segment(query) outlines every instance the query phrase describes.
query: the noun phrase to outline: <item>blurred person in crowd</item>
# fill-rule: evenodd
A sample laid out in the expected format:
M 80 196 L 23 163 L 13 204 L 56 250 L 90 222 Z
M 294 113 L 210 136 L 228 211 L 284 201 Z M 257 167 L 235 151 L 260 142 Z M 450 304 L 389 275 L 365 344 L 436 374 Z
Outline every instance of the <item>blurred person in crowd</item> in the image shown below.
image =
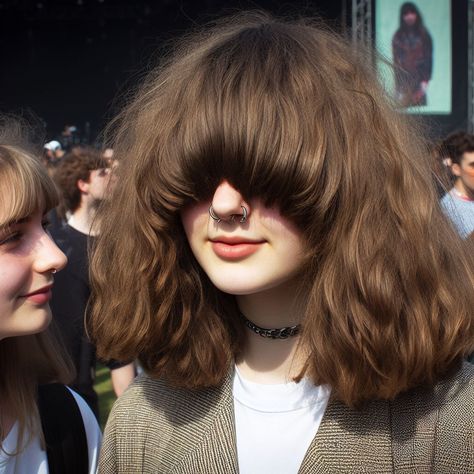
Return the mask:
M 145 371 L 116 403 L 108 420 L 99 466 L 99 474 L 140 472 L 221 473 L 307 473 L 474 472 L 473 446 L 474 367 L 463 361 L 474 345 L 474 274 L 465 257 L 465 246 L 439 208 L 424 140 L 415 133 L 414 121 L 394 110 L 364 54 L 312 20 L 284 21 L 256 12 L 237 15 L 185 38 L 148 77 L 115 123 L 114 152 L 119 160 L 117 187 L 99 215 L 101 226 L 91 261 L 92 284 L 91 328 L 100 356 L 127 360 L 138 357 Z
M 53 179 L 56 167 L 60 160 L 64 155 L 64 151 L 58 141 L 52 140 L 44 145 L 43 149 L 42 162 L 46 169 L 49 176 Z M 59 227 L 63 225 L 63 221 L 61 217 L 58 213 L 58 209 L 54 207 L 48 211 L 48 218 L 50 225 L 50 230 Z
M 67 221 L 63 227 L 52 229 L 53 238 L 69 259 L 68 264 L 58 277 L 55 286 L 51 303 L 54 318 L 57 322 L 68 350 L 77 370 L 77 377 L 71 386 L 83 396 L 97 415 L 98 413 L 98 398 L 93 386 L 95 377 L 96 361 L 95 349 L 85 332 L 84 317 L 90 293 L 89 276 L 88 247 L 98 231 L 94 219 L 98 207 L 106 196 L 110 170 L 106 161 L 98 150 L 88 147 L 77 148 L 62 159 L 56 171 L 54 179 L 62 195 L 61 214 Z M 115 392 L 118 397 L 134 378 L 134 365 L 114 362 L 108 362 Z
M 59 161 L 64 155 L 64 151 L 60 143 L 56 140 L 52 140 L 52 141 L 45 143 L 43 150 L 43 163 L 46 167 L 51 177 L 54 173 L 54 170 L 57 165 Z
M 451 189 L 441 200 L 442 207 L 453 223 L 460 235 L 465 238 L 474 231 L 474 135 L 461 131 L 450 135 L 442 142 L 441 147 L 445 156 L 449 157 L 451 174 L 454 178 L 454 185 Z
M 61 133 L 61 137 L 59 139 L 61 142 L 63 149 L 68 152 L 73 148 L 81 145 L 81 140 L 80 136 L 79 131 L 76 125 L 66 124 L 63 129 Z
M 396 99 L 405 107 L 427 105 L 426 94 L 432 73 L 432 61 L 433 49 L 431 36 L 423 24 L 423 20 L 419 10 L 413 2 L 405 2 L 400 8 L 400 25 L 393 37 L 392 44 L 393 61 L 396 67 L 395 74 L 395 83 Z
M 0 473 L 5 474 L 46 474 L 50 472 L 67 473 L 72 472 L 95 473 L 101 437 L 101 433 L 93 413 L 82 398 L 62 384 L 72 380 L 74 369 L 50 332 L 51 313 L 49 302 L 54 281 L 67 262 L 65 255 L 54 243 L 47 231 L 46 212 L 58 203 L 57 190 L 40 161 L 21 137 L 19 125 L 6 122 L 2 118 L 2 128 L 0 132 L 0 389 Z
M 114 160 L 114 156 L 113 149 L 111 148 L 105 148 L 103 152 L 103 156 L 108 162 L 111 167 Z

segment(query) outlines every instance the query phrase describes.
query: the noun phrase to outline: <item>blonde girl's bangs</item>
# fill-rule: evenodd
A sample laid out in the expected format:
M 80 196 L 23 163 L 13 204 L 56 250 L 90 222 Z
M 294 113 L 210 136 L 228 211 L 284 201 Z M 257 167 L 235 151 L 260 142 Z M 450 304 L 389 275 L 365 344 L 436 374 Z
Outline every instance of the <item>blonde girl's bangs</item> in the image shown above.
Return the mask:
M 39 211 L 46 212 L 56 206 L 59 200 L 56 187 L 39 160 L 32 155 L 14 147 L 6 146 L 0 146 L 0 166 L 1 224 L 18 220 Z

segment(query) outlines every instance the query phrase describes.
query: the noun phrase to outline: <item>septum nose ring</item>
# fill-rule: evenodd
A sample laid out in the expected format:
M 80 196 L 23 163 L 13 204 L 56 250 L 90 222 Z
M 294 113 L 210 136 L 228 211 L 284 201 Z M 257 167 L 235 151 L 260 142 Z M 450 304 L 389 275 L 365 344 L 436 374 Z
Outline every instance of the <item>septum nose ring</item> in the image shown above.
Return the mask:
M 219 217 L 215 212 L 212 206 L 212 204 L 209 208 L 209 214 L 212 219 L 218 223 L 222 221 L 226 222 L 231 221 L 229 222 L 233 222 L 235 218 L 235 216 L 241 216 L 240 220 L 239 221 L 240 223 L 244 223 L 247 219 L 248 212 L 245 206 L 241 206 L 242 210 L 242 214 L 233 214 L 231 215 L 229 220 L 226 220 Z

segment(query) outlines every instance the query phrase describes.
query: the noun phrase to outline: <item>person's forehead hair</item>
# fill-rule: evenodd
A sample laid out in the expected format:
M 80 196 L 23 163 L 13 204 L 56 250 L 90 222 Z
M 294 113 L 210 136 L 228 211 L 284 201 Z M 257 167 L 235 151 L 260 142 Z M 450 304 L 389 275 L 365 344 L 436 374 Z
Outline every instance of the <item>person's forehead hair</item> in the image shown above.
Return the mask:
M 30 154 L 16 147 L 0 145 L 0 226 L 4 227 L 27 218 L 39 210 L 44 213 L 58 204 L 58 194 L 54 184 L 39 160 Z
M 90 171 L 95 171 L 106 168 L 108 167 L 108 163 L 107 161 L 98 150 L 93 150 L 93 151 L 86 153 L 84 153 L 84 155 L 87 159 L 89 170 Z
M 163 83 L 168 92 L 163 91 L 161 107 L 170 109 L 166 114 L 176 121 L 171 140 L 164 144 L 170 148 L 165 152 L 177 157 L 170 164 L 180 163 L 189 171 L 190 181 L 198 169 L 207 174 L 203 180 L 195 180 L 203 190 L 214 187 L 219 179 L 227 178 L 239 187 L 254 193 L 260 190 L 263 195 L 281 195 L 287 186 L 280 187 L 277 193 L 273 192 L 282 179 L 288 183 L 288 175 L 312 164 L 304 156 L 319 156 L 325 140 L 320 134 L 322 130 L 317 125 L 324 121 L 326 111 L 318 116 L 317 110 L 322 111 L 325 102 L 336 100 L 338 94 L 334 92 L 334 75 L 350 67 L 347 49 L 328 32 L 308 24 L 289 24 L 263 20 L 258 21 L 236 26 L 231 25 L 223 32 L 217 32 L 203 47 L 197 46 L 193 54 L 183 55 L 169 71 L 177 76 Z M 335 133 L 327 127 L 326 134 Z M 343 56 L 339 59 L 335 58 L 339 52 Z M 266 186 L 278 175 L 271 186 Z M 182 96 L 178 103 L 175 96 Z
M 449 156 L 454 164 L 460 164 L 461 161 L 465 152 L 474 152 L 474 135 L 462 131 L 451 134 L 443 140 L 441 146 L 447 156 Z
M 417 6 L 410 2 L 405 2 L 402 6 L 402 12 L 403 14 L 412 13 L 418 13 L 418 11 Z
M 74 175 L 84 178 L 84 175 L 96 170 L 102 169 L 108 166 L 106 161 L 97 150 L 87 148 L 72 153 L 68 153 L 61 161 L 58 168 L 59 174 Z
M 287 23 L 259 17 L 249 21 L 228 23 L 178 48 L 160 68 L 152 74 L 116 124 L 114 145 L 121 160 L 118 176 L 134 178 L 121 180 L 123 193 L 144 192 L 160 211 L 174 219 L 175 211 L 192 202 L 207 200 L 222 180 L 226 179 L 248 199 L 260 198 L 265 205 L 277 205 L 284 216 L 291 219 L 313 236 L 325 232 L 332 219 L 336 219 L 338 202 L 348 191 L 351 182 L 364 180 L 367 168 L 377 162 L 392 136 L 373 128 L 375 123 L 396 123 L 395 134 L 403 134 L 399 120 L 390 107 L 364 51 L 354 49 L 346 40 L 311 21 Z M 368 189 L 378 195 L 375 185 Z

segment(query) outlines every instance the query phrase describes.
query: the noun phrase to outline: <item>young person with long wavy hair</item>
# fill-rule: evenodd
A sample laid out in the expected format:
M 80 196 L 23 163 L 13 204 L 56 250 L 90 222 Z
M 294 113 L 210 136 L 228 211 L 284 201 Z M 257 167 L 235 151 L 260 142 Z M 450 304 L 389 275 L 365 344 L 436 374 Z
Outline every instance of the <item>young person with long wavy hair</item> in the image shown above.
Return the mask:
M 99 467 L 99 473 L 151 472 L 212 473 L 474 472 L 473 442 L 474 369 L 462 360 L 473 347 L 473 272 L 462 243 L 440 210 L 429 169 L 429 157 L 411 125 L 391 107 L 366 58 L 335 35 L 309 21 L 279 21 L 261 12 L 236 16 L 184 40 L 144 84 L 116 124 L 114 149 L 120 162 L 113 199 L 103 209 L 100 233 L 92 260 L 93 297 L 91 326 L 101 357 L 140 360 L 145 372 L 115 404 L 108 422 Z
M 48 329 L 51 318 L 49 303 L 55 273 L 66 265 L 67 260 L 46 231 L 46 213 L 59 202 L 56 188 L 40 161 L 22 142 L 20 125 L 2 118 L 2 129 L 0 133 L 0 370 L 0 474 L 94 473 L 96 469 L 101 434 L 93 413 L 82 399 L 60 384 L 69 382 L 73 375 L 73 369 L 63 356 L 63 351 Z

